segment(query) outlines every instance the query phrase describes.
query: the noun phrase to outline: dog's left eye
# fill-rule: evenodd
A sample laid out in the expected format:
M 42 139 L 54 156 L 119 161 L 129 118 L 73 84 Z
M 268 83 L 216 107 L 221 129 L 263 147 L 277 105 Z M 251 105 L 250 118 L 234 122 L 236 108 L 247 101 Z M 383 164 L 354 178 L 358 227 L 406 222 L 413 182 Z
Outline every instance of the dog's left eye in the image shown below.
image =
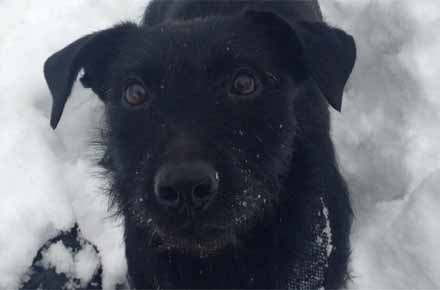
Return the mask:
M 243 69 L 236 72 L 233 78 L 229 88 L 229 92 L 232 96 L 245 97 L 245 98 L 249 97 L 253 97 L 258 90 L 259 84 L 257 77 L 253 73 L 248 70 Z
M 125 87 L 123 91 L 123 95 L 124 101 L 130 105 L 135 106 L 137 106 L 143 104 L 147 102 L 149 98 L 147 90 L 140 82 L 134 82 Z

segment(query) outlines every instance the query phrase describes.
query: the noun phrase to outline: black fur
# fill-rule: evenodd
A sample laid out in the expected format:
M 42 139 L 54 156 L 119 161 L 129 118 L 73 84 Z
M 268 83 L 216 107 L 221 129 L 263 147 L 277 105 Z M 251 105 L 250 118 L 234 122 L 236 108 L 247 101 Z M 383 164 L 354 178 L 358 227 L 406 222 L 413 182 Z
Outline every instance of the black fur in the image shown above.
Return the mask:
M 83 37 L 50 57 L 45 66 L 45 76 L 54 99 L 51 120 L 52 128 L 57 125 L 77 74 L 83 68 L 82 84 L 92 89 L 106 105 L 102 144 L 105 154 L 101 164 L 107 171 L 111 182 L 110 195 L 125 221 L 125 235 L 128 272 L 132 288 L 297 288 L 306 285 L 324 286 L 329 289 L 342 287 L 347 277 L 351 212 L 347 188 L 338 170 L 329 133 L 329 115 L 327 102 L 337 110 L 341 108 L 343 89 L 354 65 L 355 47 L 353 39 L 341 30 L 327 26 L 323 21 L 317 1 L 231 1 L 155 0 L 148 6 L 142 26 L 127 23 Z M 166 210 L 158 204 L 153 195 L 155 174 L 163 164 L 195 161 L 209 162 L 217 171 L 220 179 L 218 194 L 208 210 L 191 213 Z M 327 209 L 332 232 L 331 242 L 334 247 L 325 261 L 312 267 L 306 266 L 314 256 L 312 246 L 316 239 L 315 230 L 323 206 Z M 228 91 L 235 72 L 241 69 L 248 71 L 258 79 L 258 91 L 251 98 L 237 98 Z M 121 98 L 123 88 L 135 78 L 147 86 L 151 100 L 140 107 L 128 106 Z M 189 217 L 199 230 L 208 225 L 216 230 L 183 234 L 178 229 Z M 323 270 L 323 285 L 307 284 L 308 276 Z

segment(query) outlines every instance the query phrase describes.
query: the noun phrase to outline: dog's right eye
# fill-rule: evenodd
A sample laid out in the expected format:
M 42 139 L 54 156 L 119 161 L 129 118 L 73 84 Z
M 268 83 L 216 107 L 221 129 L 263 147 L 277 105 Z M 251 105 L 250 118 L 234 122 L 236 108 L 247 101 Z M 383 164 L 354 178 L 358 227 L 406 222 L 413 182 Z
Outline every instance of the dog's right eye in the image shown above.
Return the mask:
M 251 99 L 255 97 L 260 91 L 260 83 L 255 73 L 249 69 L 245 68 L 241 68 L 235 73 L 229 85 L 228 92 L 231 97 L 242 99 Z
M 142 83 L 138 82 L 132 82 L 124 88 L 123 93 L 123 98 L 126 103 L 132 106 L 138 106 L 143 104 L 149 101 L 149 94 L 147 90 Z

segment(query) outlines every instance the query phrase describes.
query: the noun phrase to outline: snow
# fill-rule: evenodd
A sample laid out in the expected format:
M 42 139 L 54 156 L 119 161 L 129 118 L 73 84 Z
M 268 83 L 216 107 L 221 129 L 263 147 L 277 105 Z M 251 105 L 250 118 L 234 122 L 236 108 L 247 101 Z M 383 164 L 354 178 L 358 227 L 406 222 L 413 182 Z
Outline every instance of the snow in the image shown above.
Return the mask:
M 325 220 L 325 226 L 322 233 L 323 236 L 326 237 L 327 242 L 326 249 L 327 258 L 329 258 L 331 254 L 334 249 L 332 238 L 332 233 L 329 216 L 329 211 L 322 198 L 321 199 L 321 203 L 323 207 L 322 209 L 322 213 Z
M 416 190 L 401 200 L 379 203 L 371 217 L 371 223 L 362 229 L 362 234 L 357 239 L 353 259 L 353 267 L 358 273 L 355 282 L 363 288 L 381 289 L 438 289 L 440 284 L 439 269 L 440 254 L 437 249 L 440 241 L 440 224 L 438 219 L 440 202 L 440 196 L 438 192 L 438 186 L 440 179 L 440 173 L 435 173 L 419 185 Z
M 62 241 L 58 241 L 58 242 L 52 245 L 46 250 L 42 254 L 42 260 L 41 262 L 43 267 L 47 269 L 54 268 L 57 274 L 63 273 L 67 273 L 70 277 L 74 272 L 74 257 L 71 249 L 65 247 Z
M 75 253 L 73 249 L 66 247 L 62 241 L 58 241 L 42 252 L 42 256 L 41 265 L 47 269 L 54 269 L 57 274 L 64 273 L 70 282 L 66 282 L 72 285 L 72 287 L 76 284 L 74 279 L 79 280 L 79 287 L 86 287 L 91 280 L 98 269 L 100 264 L 98 253 L 96 251 L 90 244 L 83 244 L 81 250 Z
M 83 34 L 103 28 L 126 19 L 140 20 L 145 1 L 136 1 L 113 3 L 109 1 L 61 1 L 51 0 L 39 1 L 0 1 L 0 93 L 0 119 L 2 126 L 0 133 L 0 183 L 5 185 L 0 190 L 0 289 L 15 289 L 20 283 L 20 278 L 30 264 L 37 251 L 49 238 L 53 237 L 61 230 L 68 230 L 77 219 L 85 237 L 98 247 L 102 256 L 104 287 L 110 289 L 125 279 L 126 266 L 122 236 L 121 222 L 110 218 L 106 210 L 107 200 L 99 194 L 102 181 L 95 178 L 96 174 L 91 162 L 88 141 L 98 123 L 100 105 L 96 98 L 88 91 L 75 87 L 75 95 L 67 105 L 67 111 L 57 131 L 51 131 L 48 121 L 51 99 L 42 74 L 43 64 L 48 55 Z
M 98 269 L 99 265 L 99 257 L 95 250 L 91 245 L 87 244 L 76 254 L 74 258 L 75 266 L 75 277 L 79 279 L 81 283 L 81 287 L 86 287 L 91 280 Z
M 440 207 L 438 187 L 440 183 L 440 132 L 437 127 L 440 122 L 440 85 L 438 81 L 440 76 L 440 36 L 438 32 L 440 25 L 440 2 L 435 0 L 408 1 L 321 1 L 328 21 L 345 29 L 355 36 L 358 46 L 358 60 L 345 96 L 342 114 L 333 114 L 333 133 L 342 169 L 351 189 L 356 218 L 352 236 L 353 252 L 351 265 L 353 281 L 349 288 L 368 289 L 440 289 L 440 256 L 437 249 L 440 239 L 438 224 Z
M 357 0 L 321 0 L 324 14 L 329 23 L 343 28 L 355 36 L 358 46 L 358 61 L 344 97 L 342 113 L 333 113 L 333 133 L 341 168 L 350 186 L 356 218 L 352 236 L 353 252 L 351 266 L 353 278 L 350 288 L 363 289 L 429 289 L 440 288 L 440 253 L 437 248 L 440 243 L 440 197 L 439 193 L 440 175 L 440 81 L 440 2 L 436 0 Z M 96 178 L 98 168 L 92 164 L 97 154 L 88 144 L 101 122 L 102 105 L 91 92 L 76 85 L 57 130 L 51 131 L 48 120 L 51 99 L 42 74 L 43 62 L 50 54 L 83 35 L 128 19 L 139 21 L 146 0 L 116 1 L 55 1 L 6 0 L 0 2 L 0 134 L 0 243 L 0 289 L 16 289 L 38 249 L 61 230 L 68 230 L 77 220 L 85 237 L 98 247 L 103 265 L 104 288 L 111 289 L 124 281 L 126 268 L 121 221 L 111 218 L 106 209 L 107 199 L 99 191 L 106 181 Z M 85 281 L 93 268 L 93 255 L 86 250 L 72 258 L 72 265 L 77 265 L 76 275 Z M 63 252 L 62 245 L 53 245 L 53 257 L 61 258 Z

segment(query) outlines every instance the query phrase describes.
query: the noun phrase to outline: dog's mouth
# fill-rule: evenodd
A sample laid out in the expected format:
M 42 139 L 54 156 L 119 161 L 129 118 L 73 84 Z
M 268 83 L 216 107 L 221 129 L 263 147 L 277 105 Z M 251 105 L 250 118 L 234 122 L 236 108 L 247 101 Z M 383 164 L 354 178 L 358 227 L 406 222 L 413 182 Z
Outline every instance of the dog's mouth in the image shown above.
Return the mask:
M 148 207 L 138 207 L 139 225 L 146 231 L 146 246 L 154 251 L 171 251 L 175 253 L 182 253 L 193 256 L 215 256 L 240 248 L 246 242 L 247 234 L 255 229 L 259 223 L 269 218 L 276 204 L 271 193 L 275 191 L 270 184 L 268 185 L 252 177 L 250 173 L 243 178 L 246 182 L 236 182 L 228 188 L 222 188 L 209 209 L 194 209 L 190 210 L 186 207 L 181 207 L 185 210 L 175 209 L 166 210 L 155 203 L 146 203 Z
M 165 251 L 173 251 L 185 254 L 203 256 L 210 256 L 218 254 L 228 247 L 236 243 L 236 238 L 234 234 L 225 227 L 208 224 L 199 224 L 191 221 L 188 221 L 171 232 L 167 232 L 157 229 L 153 235 L 149 244 L 150 247 Z
M 205 239 L 210 237 L 214 237 L 220 234 L 222 234 L 225 229 L 224 227 L 208 224 L 197 224 L 191 221 L 187 221 L 181 226 L 177 228 L 174 233 L 178 236 L 187 237 L 192 237 L 196 239 Z

